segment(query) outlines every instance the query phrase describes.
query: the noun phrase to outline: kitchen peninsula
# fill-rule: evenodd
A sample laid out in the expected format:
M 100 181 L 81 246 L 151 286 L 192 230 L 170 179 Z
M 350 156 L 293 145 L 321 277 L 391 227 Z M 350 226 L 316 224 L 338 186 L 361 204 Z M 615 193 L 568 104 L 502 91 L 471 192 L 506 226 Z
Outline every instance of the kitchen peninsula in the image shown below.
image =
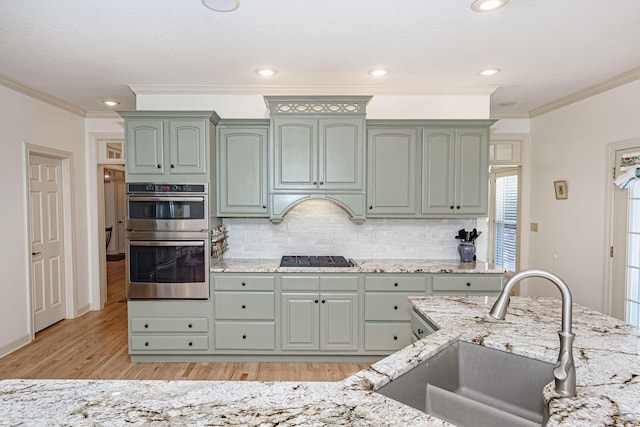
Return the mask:
M 560 300 L 553 298 L 513 297 L 505 322 L 494 320 L 488 314 L 494 297 L 418 297 L 410 299 L 415 308 L 440 330 L 338 383 L 283 382 L 147 381 L 9 380 L 0 382 L 2 422 L 11 425 L 52 425 L 198 425 L 274 425 L 431 426 L 447 426 L 445 422 L 378 394 L 376 390 L 432 356 L 451 343 L 460 340 L 498 349 L 549 362 L 555 362 L 558 347 L 557 330 L 560 324 Z M 577 397 L 562 398 L 554 393 L 552 383 L 546 387 L 544 393 L 550 416 L 547 426 L 640 425 L 640 347 L 638 336 L 620 321 L 574 304 L 575 357 L 577 372 Z

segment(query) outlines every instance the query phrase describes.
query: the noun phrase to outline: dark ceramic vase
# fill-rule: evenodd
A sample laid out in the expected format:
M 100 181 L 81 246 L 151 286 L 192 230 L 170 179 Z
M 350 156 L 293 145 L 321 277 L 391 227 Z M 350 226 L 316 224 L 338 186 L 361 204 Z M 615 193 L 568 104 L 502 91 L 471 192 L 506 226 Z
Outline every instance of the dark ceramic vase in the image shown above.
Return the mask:
M 458 251 L 462 262 L 472 262 L 475 260 L 475 256 L 476 248 L 474 242 L 463 242 L 458 245 Z

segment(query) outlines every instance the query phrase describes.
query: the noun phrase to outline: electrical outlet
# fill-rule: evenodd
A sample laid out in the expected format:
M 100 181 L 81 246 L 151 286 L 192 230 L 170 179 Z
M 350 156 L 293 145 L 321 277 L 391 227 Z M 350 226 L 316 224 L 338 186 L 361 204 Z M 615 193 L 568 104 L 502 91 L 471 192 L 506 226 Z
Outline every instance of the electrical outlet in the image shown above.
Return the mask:
M 250 243 L 251 241 L 251 233 L 247 231 L 244 234 L 244 239 L 245 243 Z
M 369 243 L 373 243 L 378 241 L 378 237 L 377 233 L 373 232 L 369 232 L 368 235 L 368 241 Z
M 427 243 L 431 243 L 433 241 L 433 237 L 432 233 L 428 232 L 427 232 L 425 236 L 425 240 Z

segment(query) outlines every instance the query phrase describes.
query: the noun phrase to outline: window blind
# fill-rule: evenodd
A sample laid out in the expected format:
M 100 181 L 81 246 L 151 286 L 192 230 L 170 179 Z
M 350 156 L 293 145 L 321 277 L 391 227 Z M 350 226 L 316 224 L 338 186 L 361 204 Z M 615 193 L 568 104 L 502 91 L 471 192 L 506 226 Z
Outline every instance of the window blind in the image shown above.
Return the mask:
M 516 271 L 517 231 L 518 203 L 518 175 L 496 176 L 496 196 L 495 215 L 494 264 L 502 267 L 509 271 Z

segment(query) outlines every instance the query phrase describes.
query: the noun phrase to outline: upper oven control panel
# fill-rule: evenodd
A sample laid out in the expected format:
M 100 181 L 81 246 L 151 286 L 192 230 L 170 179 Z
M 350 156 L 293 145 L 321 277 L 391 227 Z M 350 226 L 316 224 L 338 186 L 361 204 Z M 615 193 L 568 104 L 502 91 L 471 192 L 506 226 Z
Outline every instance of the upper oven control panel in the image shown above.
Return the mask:
M 130 193 L 196 193 L 207 194 L 207 184 L 169 184 L 147 183 L 129 183 L 126 190 Z

